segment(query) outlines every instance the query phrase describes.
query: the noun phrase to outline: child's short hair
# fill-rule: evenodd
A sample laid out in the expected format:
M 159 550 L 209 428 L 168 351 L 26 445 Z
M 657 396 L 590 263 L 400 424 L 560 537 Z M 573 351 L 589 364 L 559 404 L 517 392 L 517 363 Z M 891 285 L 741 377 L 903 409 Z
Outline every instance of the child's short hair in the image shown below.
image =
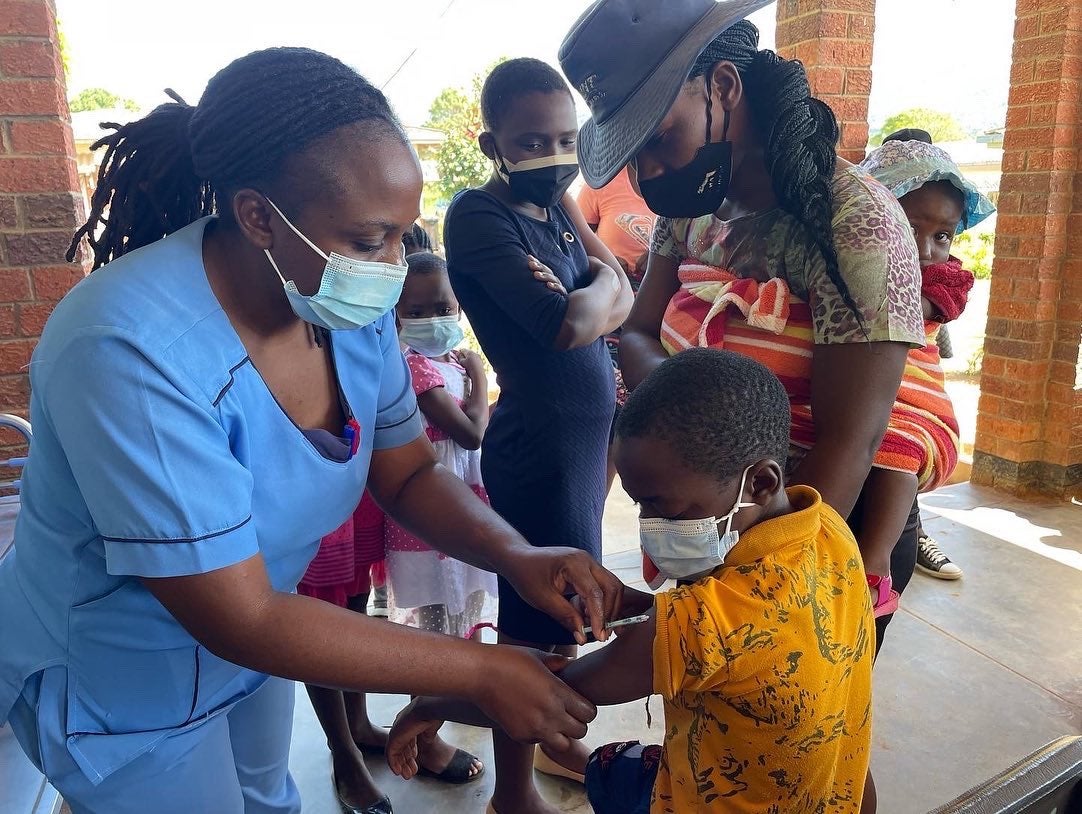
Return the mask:
M 406 262 L 408 269 L 407 274 L 421 274 L 446 273 L 447 269 L 446 262 L 442 257 L 433 253 L 421 251 L 411 254 L 406 257 Z
M 514 99 L 530 92 L 551 92 L 562 91 L 570 94 L 570 89 L 563 77 L 556 69 L 541 60 L 530 58 L 516 58 L 501 63 L 492 70 L 484 82 L 481 94 L 480 107 L 485 128 L 491 132 L 499 127 L 503 116 Z
M 734 352 L 694 347 L 681 352 L 663 362 L 632 392 L 617 421 L 616 434 L 618 438 L 654 437 L 666 441 L 689 469 L 726 481 L 738 475 L 748 466 L 763 458 L 775 460 L 784 470 L 790 442 L 790 405 L 785 389 L 774 374 L 755 360 Z

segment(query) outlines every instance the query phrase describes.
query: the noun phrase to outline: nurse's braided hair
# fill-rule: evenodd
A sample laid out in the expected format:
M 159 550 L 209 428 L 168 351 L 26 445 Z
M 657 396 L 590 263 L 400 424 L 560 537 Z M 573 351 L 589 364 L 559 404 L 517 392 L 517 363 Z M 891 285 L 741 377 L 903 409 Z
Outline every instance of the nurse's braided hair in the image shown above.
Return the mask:
M 331 56 L 306 48 L 270 48 L 237 59 L 211 78 L 197 107 L 189 105 L 171 90 L 165 91 L 173 101 L 157 107 L 145 117 L 127 124 L 103 123 L 111 132 L 92 146 L 106 148 L 87 221 L 75 234 L 67 255 L 72 261 L 84 236 L 93 251 L 93 268 L 159 239 L 216 210 L 225 219 L 230 219 L 232 194 L 245 187 L 266 188 L 281 174 L 285 160 L 341 126 L 369 120 L 404 140 L 403 132 L 384 95 L 354 70 Z
M 701 54 L 689 75 L 689 79 L 705 75 L 721 60 L 733 63 L 742 79 L 753 123 L 763 141 L 766 163 L 775 195 L 781 208 L 799 220 L 807 230 L 824 260 L 827 274 L 846 305 L 863 326 L 863 317 L 839 271 L 838 259 L 833 240 L 831 186 L 836 164 L 836 146 L 839 134 L 836 118 L 829 107 L 811 94 L 806 72 L 800 61 L 783 59 L 771 50 L 758 50 L 759 31 L 750 22 L 740 21 L 717 37 Z

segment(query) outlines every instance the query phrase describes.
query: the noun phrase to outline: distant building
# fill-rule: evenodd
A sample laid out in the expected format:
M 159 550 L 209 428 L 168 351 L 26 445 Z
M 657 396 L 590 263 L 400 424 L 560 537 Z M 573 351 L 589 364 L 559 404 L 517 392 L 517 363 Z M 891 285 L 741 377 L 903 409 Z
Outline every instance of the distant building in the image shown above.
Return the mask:
M 979 190 L 991 199 L 993 203 L 998 203 L 1002 159 L 1003 155 L 1002 132 L 997 144 L 993 137 L 985 141 L 983 137 L 970 141 L 937 142 L 937 145 L 947 151 L 958 165 L 964 176 L 973 182 Z

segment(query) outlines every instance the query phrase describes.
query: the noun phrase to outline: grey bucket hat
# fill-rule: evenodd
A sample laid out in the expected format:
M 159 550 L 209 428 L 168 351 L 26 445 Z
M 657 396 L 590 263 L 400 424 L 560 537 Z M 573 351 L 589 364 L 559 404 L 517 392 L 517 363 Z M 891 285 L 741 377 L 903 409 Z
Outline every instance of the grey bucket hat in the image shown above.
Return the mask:
M 579 160 L 584 179 L 596 189 L 609 182 L 649 139 L 671 107 L 699 55 L 722 32 L 751 13 L 769 4 L 772 0 L 596 0 L 572 27 L 560 47 L 559 58 L 564 74 L 585 99 L 593 116 L 580 129 L 578 145 Z

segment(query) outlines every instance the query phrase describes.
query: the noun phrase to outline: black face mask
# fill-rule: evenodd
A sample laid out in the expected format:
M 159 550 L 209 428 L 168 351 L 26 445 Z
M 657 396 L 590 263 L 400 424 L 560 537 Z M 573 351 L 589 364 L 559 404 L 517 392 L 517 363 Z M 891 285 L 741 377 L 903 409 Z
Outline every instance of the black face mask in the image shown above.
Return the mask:
M 496 169 L 501 178 L 508 184 L 513 196 L 518 200 L 527 201 L 545 209 L 558 204 L 579 173 L 577 158 L 573 155 L 556 155 L 527 160 L 515 164 L 506 161 L 497 154 Z
M 732 174 L 732 144 L 727 138 L 730 114 L 727 109 L 724 114 L 722 141 L 711 144 L 712 116 L 712 104 L 708 82 L 706 141 L 689 164 L 677 170 L 670 170 L 653 179 L 639 181 L 640 192 L 651 211 L 662 216 L 672 218 L 692 218 L 714 213 L 726 198 Z

